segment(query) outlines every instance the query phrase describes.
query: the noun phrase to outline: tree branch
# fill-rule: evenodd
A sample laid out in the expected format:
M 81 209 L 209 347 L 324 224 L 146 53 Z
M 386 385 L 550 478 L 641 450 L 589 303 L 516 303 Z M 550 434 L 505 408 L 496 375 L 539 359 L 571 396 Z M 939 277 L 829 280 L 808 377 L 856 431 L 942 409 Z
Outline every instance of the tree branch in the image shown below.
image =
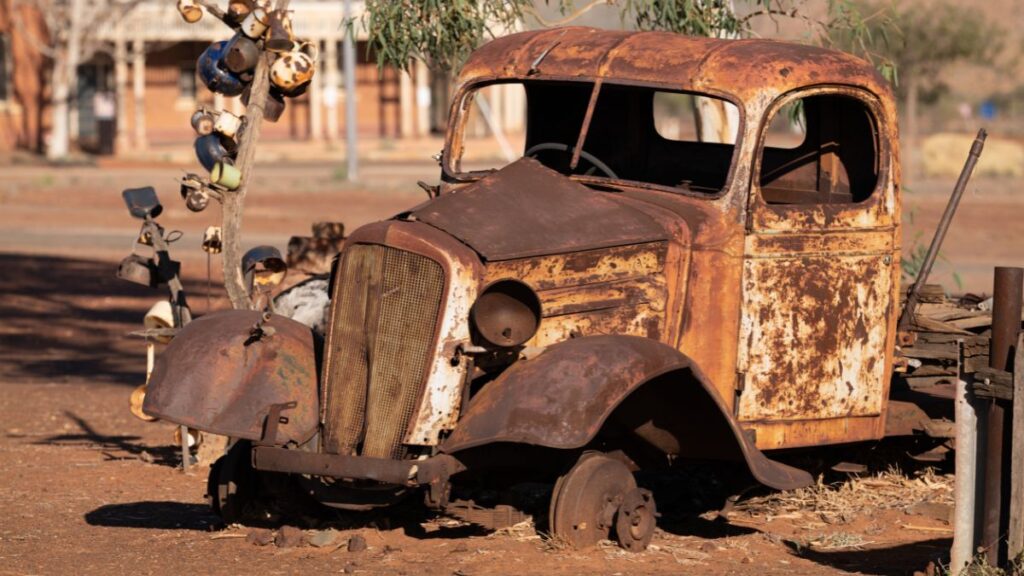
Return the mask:
M 524 12 L 528 14 L 544 27 L 553 27 L 562 26 L 578 18 L 595 7 L 601 5 L 613 6 L 617 4 L 617 0 L 590 0 L 592 1 L 575 11 L 556 20 L 548 20 L 541 16 L 534 6 L 528 5 L 524 7 Z
M 250 89 L 250 96 L 246 111 L 247 126 L 240 143 L 236 165 L 242 175 L 242 183 L 235 192 L 225 192 L 222 202 L 222 220 L 223 242 L 222 270 L 225 288 L 234 309 L 250 309 L 254 306 L 245 287 L 241 267 L 241 227 L 245 197 L 255 172 L 255 153 L 263 119 L 266 100 L 269 92 L 269 53 L 264 52 L 258 62 Z M 275 8 L 279 10 L 286 10 L 290 0 L 277 0 Z

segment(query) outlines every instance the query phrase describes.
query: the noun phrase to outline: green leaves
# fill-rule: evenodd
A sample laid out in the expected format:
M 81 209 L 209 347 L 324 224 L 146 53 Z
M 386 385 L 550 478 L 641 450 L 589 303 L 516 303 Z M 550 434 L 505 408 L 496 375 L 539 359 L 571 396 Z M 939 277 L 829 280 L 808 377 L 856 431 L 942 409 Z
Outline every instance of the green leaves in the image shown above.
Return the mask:
M 597 5 L 607 4 L 619 8 L 624 27 L 642 30 L 661 30 L 696 36 L 735 38 L 753 35 L 753 26 L 760 18 L 798 20 L 810 29 L 809 42 L 850 51 L 874 63 L 885 77 L 895 84 L 897 63 L 889 50 L 895 12 L 891 5 L 869 4 L 856 0 L 829 0 L 825 14 L 808 13 L 801 0 L 575 0 L 544 0 L 557 7 L 564 17 L 560 22 L 567 23 Z M 366 0 L 368 40 L 379 65 L 406 69 L 414 59 L 422 60 L 436 71 L 452 72 L 459 68 L 473 50 L 487 40 L 521 28 L 523 20 L 542 22 L 532 0 Z
M 405 70 L 414 58 L 422 60 L 435 70 L 452 71 L 458 68 L 475 48 L 492 37 L 511 31 L 522 18 L 524 9 L 533 5 L 527 0 L 368 0 L 366 4 L 368 36 L 379 66 L 392 66 Z
M 742 20 L 737 17 L 731 0 L 623 0 L 623 17 L 633 21 L 637 29 L 669 31 L 694 36 L 719 37 L 734 37 L 746 32 L 749 20 Z M 773 4 L 776 2 L 760 1 L 756 4 Z

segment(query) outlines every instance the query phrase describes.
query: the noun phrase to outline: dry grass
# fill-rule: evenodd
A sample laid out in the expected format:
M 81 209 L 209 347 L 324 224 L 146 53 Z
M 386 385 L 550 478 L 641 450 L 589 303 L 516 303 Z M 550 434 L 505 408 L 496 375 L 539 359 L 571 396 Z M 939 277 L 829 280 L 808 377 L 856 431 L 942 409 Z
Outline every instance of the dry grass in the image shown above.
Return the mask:
M 816 485 L 807 488 L 755 497 L 737 504 L 735 510 L 768 520 L 783 518 L 797 518 L 812 514 L 827 524 L 838 524 L 847 523 L 859 515 L 883 509 L 903 509 L 921 502 L 953 505 L 953 475 L 937 475 L 932 469 L 926 469 L 912 477 L 908 477 L 896 468 L 891 468 L 886 471 L 870 476 L 856 477 L 838 483 L 826 484 L 820 476 Z
M 975 137 L 973 134 L 940 133 L 930 136 L 924 140 L 922 147 L 922 162 L 925 173 L 930 176 L 943 177 L 955 177 L 959 175 Z M 1014 141 L 990 136 L 986 141 L 984 149 L 975 174 L 984 176 L 1017 177 L 1024 175 L 1024 146 Z

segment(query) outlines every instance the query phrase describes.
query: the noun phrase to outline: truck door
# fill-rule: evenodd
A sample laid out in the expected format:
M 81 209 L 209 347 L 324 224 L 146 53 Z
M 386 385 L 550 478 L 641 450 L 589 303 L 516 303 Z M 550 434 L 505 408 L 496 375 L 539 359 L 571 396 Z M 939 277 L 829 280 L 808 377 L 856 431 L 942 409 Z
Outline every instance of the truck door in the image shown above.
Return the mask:
M 898 209 L 891 173 L 893 156 L 887 130 L 880 127 L 881 104 L 870 94 L 848 88 L 818 88 L 779 99 L 764 126 L 753 170 L 743 262 L 737 417 L 757 430 L 759 447 L 770 448 L 859 440 L 880 435 L 882 410 L 888 389 L 889 353 L 895 322 L 894 288 L 898 286 Z M 869 419 L 864 426 L 851 426 L 852 419 Z M 758 422 L 771 433 L 762 435 Z

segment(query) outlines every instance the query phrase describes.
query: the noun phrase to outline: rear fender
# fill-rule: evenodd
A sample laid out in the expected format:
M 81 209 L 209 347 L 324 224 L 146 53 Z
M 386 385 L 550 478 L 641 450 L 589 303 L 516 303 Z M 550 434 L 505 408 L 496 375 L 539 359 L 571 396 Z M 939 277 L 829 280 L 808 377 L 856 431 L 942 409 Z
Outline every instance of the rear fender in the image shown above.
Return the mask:
M 202 431 L 251 440 L 261 440 L 266 419 L 272 406 L 294 402 L 296 406 L 283 409 L 276 433 L 277 443 L 295 442 L 300 444 L 309 440 L 317 431 L 319 410 L 318 398 L 317 353 L 311 328 L 283 316 L 274 315 L 263 325 L 265 334 L 257 339 L 251 333 L 261 314 L 255 311 L 233 310 L 202 316 L 182 329 L 158 358 L 146 394 L 143 409 L 148 414 Z
M 763 484 L 778 489 L 793 489 L 813 483 L 807 472 L 770 460 L 748 439 L 705 376 L 689 358 L 669 346 L 647 338 L 620 335 L 579 338 L 552 345 L 536 358 L 515 363 L 474 397 L 452 433 L 441 446 L 442 451 L 450 453 L 497 442 L 521 443 L 559 449 L 579 449 L 594 439 L 613 413 L 624 423 L 636 425 L 636 433 L 660 447 L 683 456 L 745 461 L 754 477 Z

